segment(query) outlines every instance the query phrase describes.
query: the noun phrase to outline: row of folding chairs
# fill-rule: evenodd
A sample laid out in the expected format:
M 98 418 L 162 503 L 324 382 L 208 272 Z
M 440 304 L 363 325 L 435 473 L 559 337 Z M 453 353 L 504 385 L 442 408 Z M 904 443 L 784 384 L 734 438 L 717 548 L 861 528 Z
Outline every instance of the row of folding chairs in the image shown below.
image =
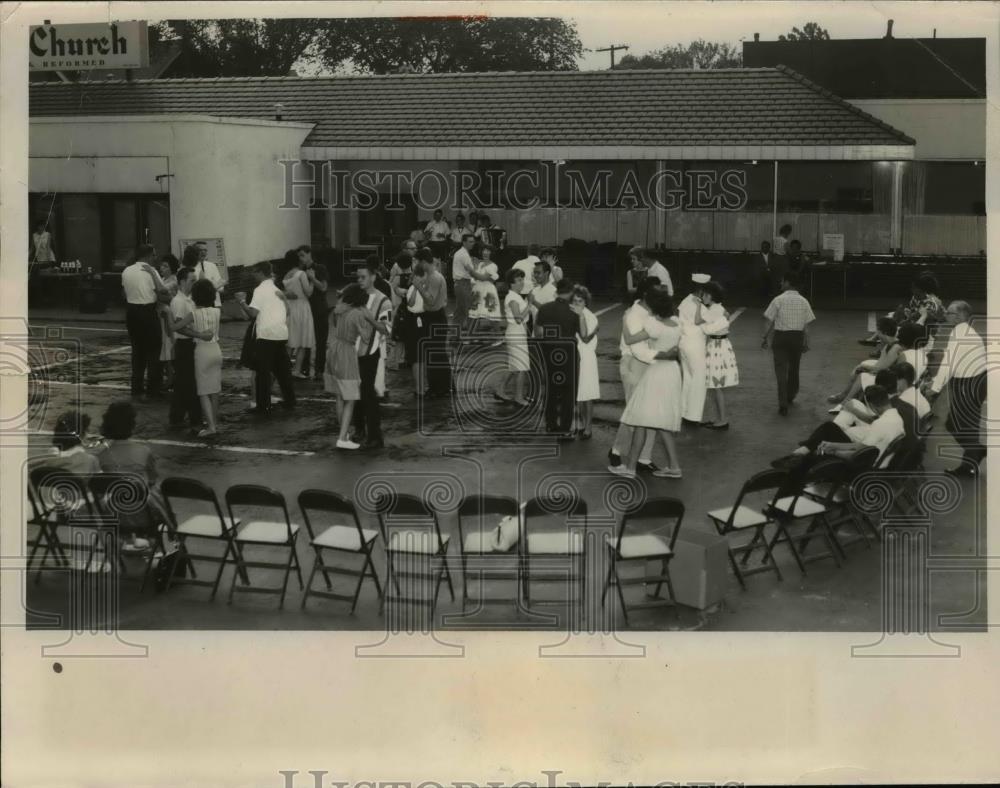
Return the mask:
M 807 574 L 807 563 L 830 558 L 839 568 L 848 557 L 847 548 L 859 543 L 869 547 L 881 539 L 881 528 L 885 517 L 894 514 L 907 515 L 919 508 L 915 488 L 922 465 L 925 447 L 923 438 L 908 442 L 904 436 L 893 442 L 881 457 L 878 448 L 869 447 L 858 452 L 849 459 L 830 457 L 815 458 L 792 470 L 768 469 L 755 474 L 742 485 L 733 504 L 706 513 L 717 532 L 727 540 L 730 566 L 741 587 L 745 590 L 747 576 L 764 572 L 774 572 L 779 580 L 784 579 L 774 553 L 778 546 L 785 545 L 802 575 Z M 856 486 L 865 474 L 874 470 L 888 471 L 879 481 L 888 503 L 879 518 L 857 506 Z M 760 558 L 756 564 L 751 563 L 755 556 Z
M 214 489 L 195 479 L 170 477 L 159 485 L 167 521 L 143 532 L 156 534 L 143 577 L 143 590 L 156 562 L 168 554 L 168 545 L 177 546 L 164 587 L 179 583 L 207 586 L 215 599 L 227 564 L 234 567 L 227 596 L 230 603 L 238 592 L 278 594 L 283 607 L 293 570 L 303 594 L 302 608 L 312 596 L 349 602 L 353 613 L 366 580 L 373 582 L 382 610 L 387 602 L 436 606 L 442 584 L 456 598 L 449 558 L 451 535 L 441 529 L 440 513 L 416 495 L 389 495 L 375 506 L 378 528 L 365 528 L 353 501 L 330 491 L 312 489 L 301 492 L 296 500 L 315 560 L 305 581 L 296 547 L 301 527 L 294 522 L 283 494 L 259 485 L 235 485 L 226 490 L 221 503 Z M 535 497 L 520 505 L 512 496 L 469 495 L 460 502 L 457 512 L 463 611 L 470 602 L 470 579 L 480 579 L 479 604 L 508 604 L 522 600 L 532 605 L 532 584 L 550 582 L 566 584 L 567 602 L 580 604 L 586 597 L 586 535 L 588 507 L 582 498 Z M 116 548 L 120 525 L 110 490 L 116 477 L 71 477 L 64 472 L 43 467 L 32 470 L 29 487 L 33 524 L 40 526 L 28 564 L 42 570 L 48 560 L 63 566 L 67 548 L 59 535 L 62 528 L 88 528 L 102 537 L 102 548 L 94 548 L 91 555 L 124 567 Z M 685 510 L 681 500 L 651 497 L 620 517 L 614 532 L 603 535 L 608 565 L 601 602 L 614 586 L 627 622 L 629 613 L 622 587 L 638 584 L 656 589 L 639 607 L 673 603 L 674 596 L 669 571 Z M 512 517 L 517 525 L 516 550 L 494 550 L 490 534 L 502 518 Z M 482 582 L 485 577 L 513 579 L 516 591 L 514 597 L 485 597 Z M 622 578 L 620 564 L 658 562 L 659 574 Z M 252 582 L 252 569 L 279 570 L 283 575 L 279 586 L 264 586 Z M 432 583 L 433 593 L 424 596 L 402 592 L 406 579 Z M 374 546 L 381 539 L 386 561 L 384 582 L 375 567 Z M 356 578 L 350 594 L 334 590 L 333 579 L 338 575 Z M 218 566 L 207 578 L 199 577 L 196 566 L 207 562 Z M 655 520 L 653 532 L 637 533 L 637 521 Z M 334 560 L 335 554 L 356 556 L 349 566 Z M 61 500 L 53 500 L 51 490 L 57 483 L 62 491 Z M 210 542 L 221 544 L 221 549 L 207 550 Z M 281 560 L 274 560 L 274 550 L 281 550 Z M 143 517 L 153 518 L 146 506 Z M 660 596 L 665 585 L 669 597 Z

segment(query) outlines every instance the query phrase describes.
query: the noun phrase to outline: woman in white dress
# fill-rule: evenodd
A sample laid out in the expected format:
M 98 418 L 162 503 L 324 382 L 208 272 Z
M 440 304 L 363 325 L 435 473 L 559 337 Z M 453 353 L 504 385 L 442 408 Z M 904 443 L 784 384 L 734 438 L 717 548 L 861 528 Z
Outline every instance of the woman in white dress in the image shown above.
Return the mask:
M 217 433 L 218 399 L 221 388 L 222 353 L 218 342 L 221 310 L 215 306 L 215 288 L 209 280 L 203 279 L 194 283 L 191 294 L 195 307 L 191 316 L 192 329 L 195 333 L 195 346 L 194 359 L 196 386 L 206 427 L 198 433 L 198 437 L 207 437 Z
M 664 443 L 669 465 L 653 472 L 654 477 L 681 478 L 682 474 L 673 433 L 680 431 L 682 408 L 682 384 L 680 364 L 675 360 L 666 358 L 666 352 L 679 345 L 682 332 L 680 323 L 674 316 L 673 299 L 663 291 L 655 289 L 647 295 L 647 303 L 652 313 L 643 327 L 650 338 L 646 340 L 657 355 L 635 388 L 620 421 L 636 429 L 627 458 L 623 458 L 624 469 L 615 473 L 634 477 L 639 453 L 644 443 L 646 430 L 654 430 Z
M 525 396 L 525 392 L 530 365 L 526 324 L 529 313 L 527 301 L 521 294 L 525 280 L 523 270 L 512 269 L 506 273 L 505 280 L 509 288 L 504 301 L 504 311 L 506 319 L 505 339 L 507 350 L 508 370 L 494 395 L 497 400 L 504 402 L 511 402 L 523 407 L 531 405 Z M 507 396 L 506 392 L 512 384 L 514 391 L 513 398 Z
M 582 316 L 582 326 L 586 330 L 586 335 L 577 334 L 577 342 L 579 365 L 579 372 L 575 427 L 576 433 L 581 440 L 589 440 L 592 436 L 591 430 L 593 414 L 594 401 L 600 399 L 600 391 L 597 355 L 597 345 L 598 319 L 590 309 L 591 295 L 586 287 L 576 286 L 571 299 L 571 309 Z
M 297 252 L 292 249 L 286 256 L 286 262 L 292 264 L 282 280 L 288 306 L 288 332 L 289 336 L 287 346 L 293 357 L 293 378 L 308 379 L 302 372 L 302 368 L 305 354 L 299 351 L 308 348 L 312 350 L 315 346 L 315 331 L 309 298 L 312 294 L 313 287 L 306 272 L 301 268 Z
M 165 376 L 165 384 L 168 388 L 172 386 L 174 371 L 173 367 L 175 335 L 173 329 L 173 320 L 170 310 L 169 304 L 157 303 L 157 311 L 161 326 L 161 351 L 159 359 L 162 362 Z M 158 271 L 171 299 L 177 294 L 179 288 L 176 274 L 180 264 L 177 258 L 173 255 L 168 253 L 161 258 Z
M 713 421 L 704 421 L 702 425 L 711 429 L 724 430 L 729 428 L 725 400 L 724 389 L 737 386 L 739 382 L 739 374 L 735 354 L 729 336 L 729 315 L 722 303 L 724 294 L 721 285 L 713 281 L 704 286 L 702 298 L 703 304 L 700 310 L 700 316 L 705 322 L 700 325 L 707 338 L 706 369 L 706 389 L 712 393 L 716 408 L 717 418 Z

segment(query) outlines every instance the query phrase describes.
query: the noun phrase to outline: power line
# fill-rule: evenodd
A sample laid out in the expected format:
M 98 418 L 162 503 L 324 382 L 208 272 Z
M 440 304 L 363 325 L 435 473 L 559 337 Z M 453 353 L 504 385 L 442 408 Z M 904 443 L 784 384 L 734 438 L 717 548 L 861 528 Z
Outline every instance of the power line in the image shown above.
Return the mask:
M 610 52 L 610 68 L 613 70 L 615 66 L 615 52 L 619 50 L 629 50 L 629 45 L 610 45 L 607 47 L 593 50 L 596 52 Z

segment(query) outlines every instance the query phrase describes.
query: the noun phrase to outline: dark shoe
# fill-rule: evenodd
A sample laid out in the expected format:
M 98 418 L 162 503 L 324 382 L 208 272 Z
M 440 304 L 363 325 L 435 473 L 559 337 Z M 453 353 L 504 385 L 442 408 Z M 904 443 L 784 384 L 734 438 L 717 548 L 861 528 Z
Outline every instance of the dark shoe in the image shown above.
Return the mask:
M 684 425 L 690 426 L 694 426 L 698 427 L 703 426 L 702 422 L 695 421 L 686 419 L 687 418 L 681 418 Z
M 787 405 L 783 405 L 778 408 L 779 415 L 784 416 L 788 415 L 788 407 Z
M 615 468 L 621 466 L 622 462 L 621 457 L 609 449 L 608 454 L 607 453 L 609 466 Z
M 662 470 L 652 462 L 646 463 L 638 462 L 635 470 L 648 473 L 654 473 L 660 470 Z
M 384 443 L 381 439 L 376 441 L 366 441 L 361 444 L 361 450 L 363 451 L 384 449 Z
M 729 430 L 729 422 L 719 425 L 714 424 L 707 422 L 702 424 L 703 426 L 709 429 L 716 430 Z

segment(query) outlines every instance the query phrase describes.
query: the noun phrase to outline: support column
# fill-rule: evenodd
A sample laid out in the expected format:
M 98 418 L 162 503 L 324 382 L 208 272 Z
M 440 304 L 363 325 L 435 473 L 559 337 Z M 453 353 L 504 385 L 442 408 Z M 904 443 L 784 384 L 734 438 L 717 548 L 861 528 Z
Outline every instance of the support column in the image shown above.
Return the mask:
M 772 217 L 772 245 L 777 235 L 778 228 L 777 219 L 778 193 L 778 161 L 775 159 L 773 173 L 773 194 Z
M 661 243 L 666 247 L 666 222 L 665 197 L 665 187 L 662 174 L 665 169 L 665 160 L 656 160 L 655 165 L 657 182 L 656 183 L 657 197 L 658 205 L 654 206 L 655 214 L 655 230 L 656 236 L 654 240 L 654 247 Z
M 890 250 L 902 250 L 903 213 L 902 208 L 902 182 L 904 161 L 894 161 L 892 165 L 892 192 L 890 238 Z

